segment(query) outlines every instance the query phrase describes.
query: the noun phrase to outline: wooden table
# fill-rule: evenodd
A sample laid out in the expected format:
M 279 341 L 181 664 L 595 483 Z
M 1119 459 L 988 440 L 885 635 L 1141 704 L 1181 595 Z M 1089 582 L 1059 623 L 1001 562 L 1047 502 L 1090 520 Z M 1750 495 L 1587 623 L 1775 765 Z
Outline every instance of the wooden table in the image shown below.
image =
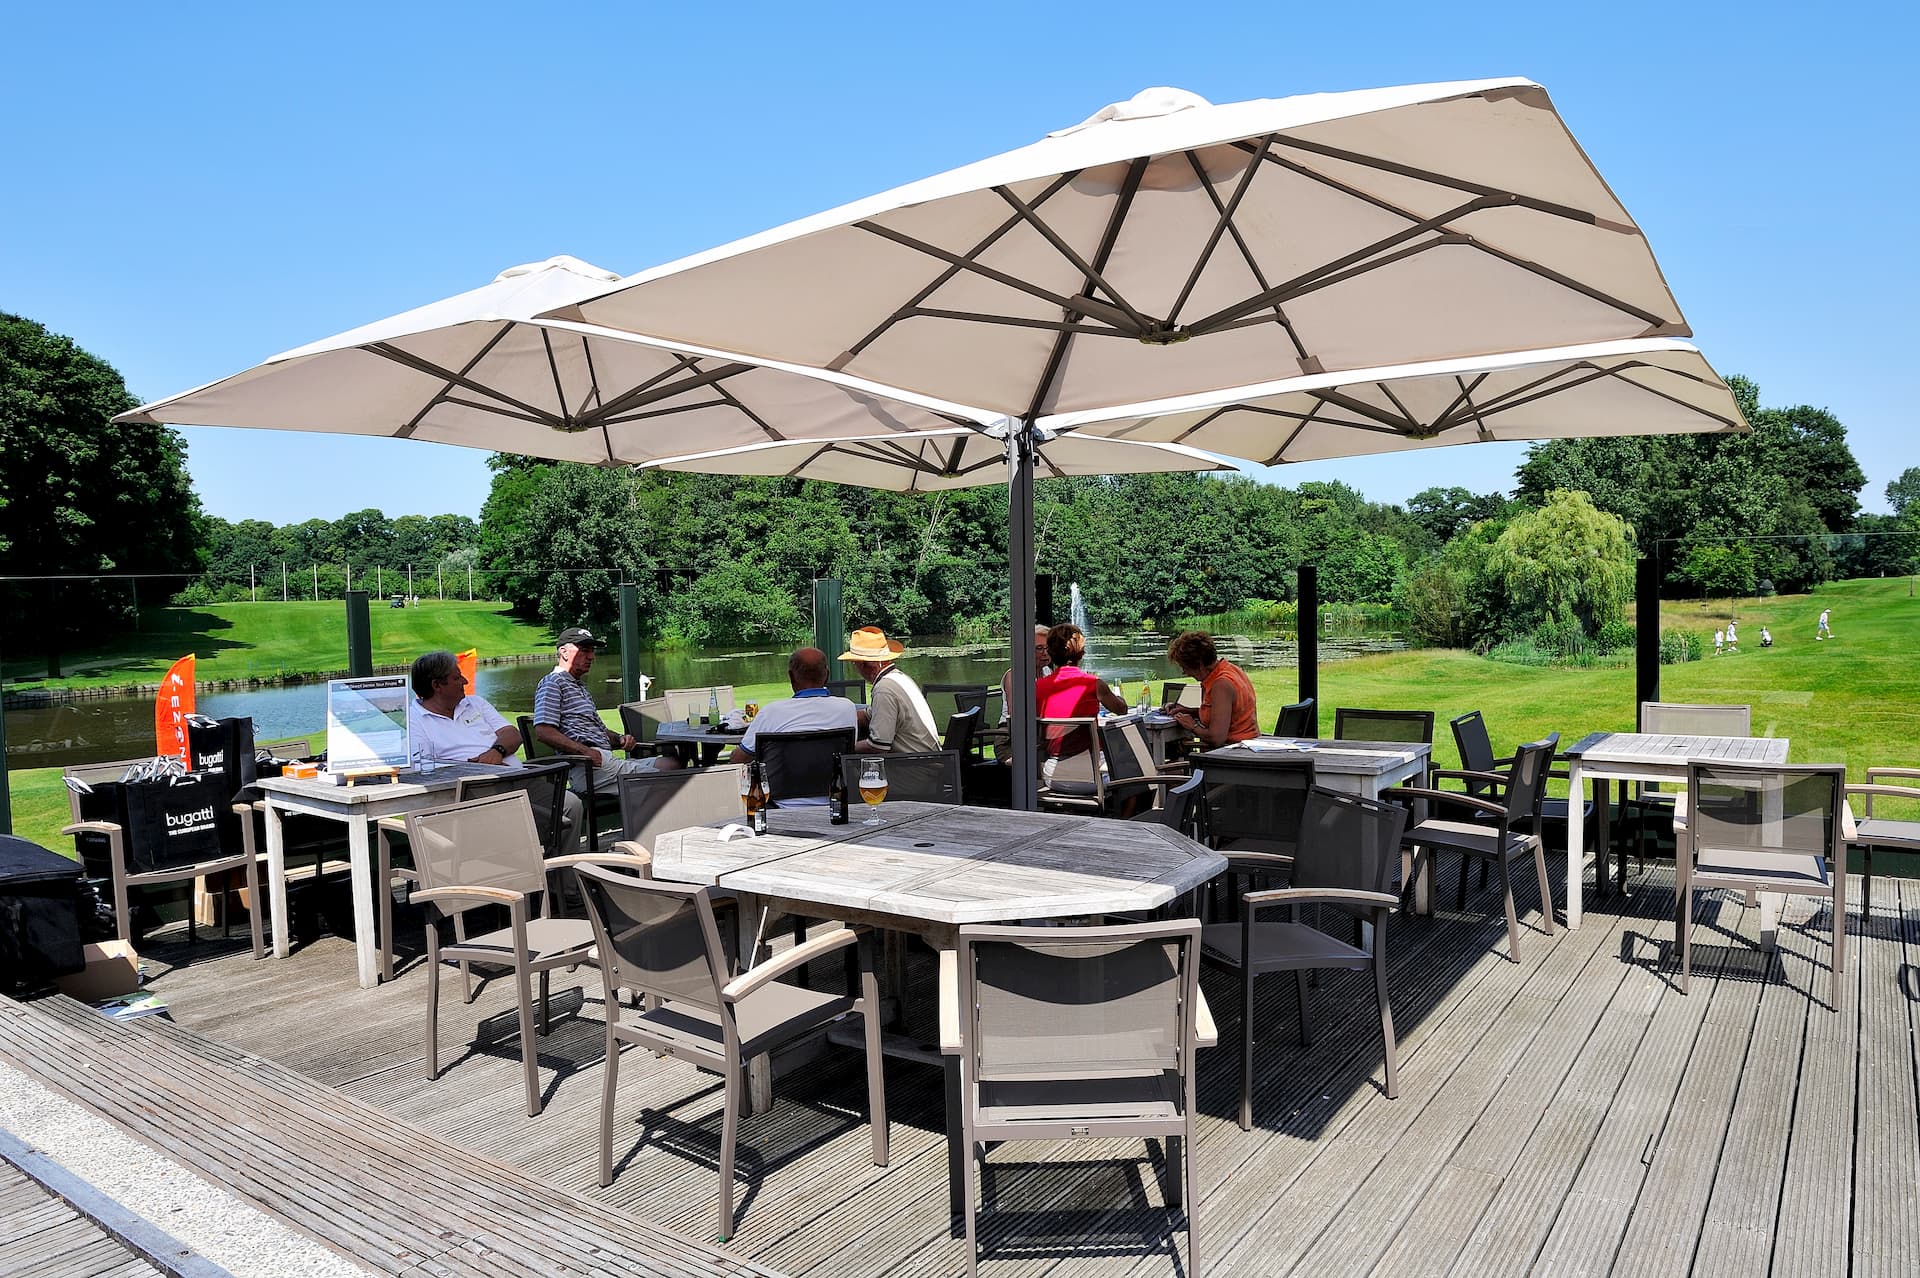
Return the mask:
M 1424 786 L 1431 763 L 1432 746 L 1426 743 L 1284 738 L 1263 736 L 1253 739 L 1262 744 L 1256 748 L 1242 742 L 1206 751 L 1197 756 L 1196 769 L 1204 771 L 1206 759 L 1215 758 L 1249 763 L 1313 761 L 1315 785 L 1377 801 L 1384 790 L 1401 785 Z M 1415 912 L 1424 914 L 1431 910 L 1432 861 L 1428 859 L 1415 889 Z M 1421 819 L 1425 804 L 1416 804 L 1414 823 Z M 1403 856 L 1403 867 L 1410 858 Z
M 1785 764 L 1790 743 L 1784 738 L 1724 737 L 1599 732 L 1590 734 L 1563 751 L 1569 761 L 1569 812 L 1578 812 L 1585 782 L 1600 782 L 1595 794 L 1599 823 L 1599 846 L 1596 851 L 1596 889 L 1607 884 L 1608 785 L 1613 781 L 1653 781 L 1685 786 L 1690 761 L 1745 763 L 1758 765 Z M 1585 849 L 1585 823 L 1569 818 L 1567 838 L 1567 926 L 1573 930 L 1581 926 Z M 1623 852 L 1618 864 L 1618 889 L 1625 891 L 1627 862 Z
M 653 743 L 660 746 L 670 745 L 690 748 L 697 747 L 702 765 L 709 765 L 715 761 L 723 747 L 738 746 L 744 740 L 745 728 L 738 731 L 716 730 L 709 726 L 698 724 L 691 726 L 678 720 L 660 723 L 655 732 Z
M 440 765 L 432 772 L 403 772 L 398 783 L 366 782 L 349 787 L 315 779 L 264 778 L 257 782 L 264 795 L 273 954 L 281 959 L 289 954 L 289 940 L 283 814 L 301 814 L 339 821 L 347 825 L 358 978 L 361 988 L 373 988 L 379 979 L 379 962 L 374 891 L 391 889 L 373 883 L 370 831 L 377 820 L 450 802 L 459 780 L 464 776 L 497 775 L 507 770 L 496 765 L 469 764 Z
M 1226 868 L 1225 858 L 1165 826 L 1074 815 L 890 801 L 878 809 L 882 825 L 830 825 L 826 808 L 772 809 L 766 837 L 722 839 L 720 829 L 702 827 L 662 834 L 654 842 L 652 873 L 659 879 L 724 887 L 740 901 L 743 921 L 758 918 L 753 950 L 765 942 L 768 922 L 777 912 L 861 924 L 924 937 L 940 954 L 941 1011 L 940 1056 L 907 1050 L 903 1054 L 945 1065 L 949 1076 L 950 1159 L 957 1158 L 957 1023 L 955 933 L 962 924 L 1073 917 L 1150 910 L 1200 886 Z M 749 1074 L 755 1109 L 770 1100 L 770 1078 L 761 1062 Z

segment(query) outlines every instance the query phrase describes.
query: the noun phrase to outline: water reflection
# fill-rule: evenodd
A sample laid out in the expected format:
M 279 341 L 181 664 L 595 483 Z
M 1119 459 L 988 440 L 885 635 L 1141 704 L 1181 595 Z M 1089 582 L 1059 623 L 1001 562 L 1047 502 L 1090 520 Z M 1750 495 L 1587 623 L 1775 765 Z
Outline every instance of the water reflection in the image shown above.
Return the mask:
M 153 702 L 151 696 L 109 698 L 6 711 L 9 767 L 32 768 L 150 755 L 153 750 Z M 326 689 L 323 683 L 198 693 L 198 709 L 209 716 L 252 716 L 260 741 L 298 737 L 324 730 Z M 654 689 L 715 684 L 784 684 L 788 650 L 758 647 L 694 652 L 650 652 L 642 654 L 641 669 L 654 678 Z M 937 635 L 917 640 L 908 649 L 907 666 L 922 684 L 996 684 L 1007 667 L 1008 653 L 1000 644 L 957 644 Z M 1111 681 L 1130 682 L 1180 677 L 1164 656 L 1170 635 L 1151 632 L 1090 635 L 1088 667 Z M 477 691 L 508 716 L 530 711 L 537 682 L 551 667 L 544 662 L 480 667 Z M 1292 633 L 1215 636 L 1222 655 L 1249 669 L 1288 667 L 1297 663 L 1297 644 Z M 1321 637 L 1322 660 L 1406 647 L 1396 634 L 1363 633 Z M 622 701 L 618 656 L 610 653 L 599 660 L 588 679 L 603 710 Z

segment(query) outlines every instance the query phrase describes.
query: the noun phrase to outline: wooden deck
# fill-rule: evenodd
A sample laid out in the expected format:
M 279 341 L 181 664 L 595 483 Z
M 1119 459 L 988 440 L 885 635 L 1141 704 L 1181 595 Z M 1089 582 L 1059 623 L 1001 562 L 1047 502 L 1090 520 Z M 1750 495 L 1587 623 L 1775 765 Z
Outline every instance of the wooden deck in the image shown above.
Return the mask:
M 1200 1237 L 1207 1272 L 1240 1274 L 1912 1274 L 1920 1263 L 1920 1119 L 1916 1118 L 1915 1012 L 1920 993 L 1920 881 L 1876 881 L 1873 917 L 1856 924 L 1839 1006 L 1829 1008 L 1824 908 L 1788 903 L 1777 959 L 1753 950 L 1759 914 L 1728 894 L 1698 903 L 1693 995 L 1679 995 L 1665 967 L 1672 932 L 1670 870 L 1654 869 L 1622 912 L 1591 910 L 1581 931 L 1545 937 L 1527 915 L 1520 964 L 1507 961 L 1497 896 L 1474 893 L 1465 913 L 1396 920 L 1391 939 L 1394 1003 L 1403 1052 L 1401 1098 L 1383 1098 L 1369 978 L 1328 974 L 1317 992 L 1315 1044 L 1298 1047 L 1290 980 L 1266 983 L 1253 1133 L 1236 1127 L 1236 987 L 1213 972 L 1204 977 L 1224 1045 L 1201 1060 Z M 545 1115 L 523 1117 L 509 982 L 494 982 L 472 1007 L 443 1002 L 443 1077 L 429 1082 L 420 1066 L 425 974 L 412 958 L 393 986 L 357 989 L 350 942 L 327 939 L 280 961 L 253 962 L 243 951 L 151 947 L 157 982 L 182 1025 L 271 1059 L 487 1156 L 635 1215 L 704 1238 L 711 1229 L 720 1104 L 718 1083 L 679 1063 L 630 1052 L 621 1080 L 614 1185 L 593 1183 L 601 1048 L 597 977 L 542 1043 Z M 893 1166 L 869 1165 L 859 1056 L 838 1052 L 776 1087 L 776 1106 L 741 1126 L 742 1208 L 732 1251 L 790 1275 L 949 1275 L 965 1271 L 962 1244 L 949 1233 L 941 1074 L 925 1065 L 888 1062 Z M 1185 1224 L 1159 1207 L 1158 1149 L 1119 1143 L 1000 1146 L 989 1159 L 982 1270 L 989 1276 L 1180 1273 Z M 908 1006 L 927 1012 L 930 964 L 915 963 Z M 462 1055 L 480 1017 L 500 1034 Z M 1452 905 L 1452 867 L 1442 863 L 1440 904 Z
M 134 1254 L 92 1220 L 6 1162 L 0 1160 L 0 1278 L 162 1278 L 161 1271 Z

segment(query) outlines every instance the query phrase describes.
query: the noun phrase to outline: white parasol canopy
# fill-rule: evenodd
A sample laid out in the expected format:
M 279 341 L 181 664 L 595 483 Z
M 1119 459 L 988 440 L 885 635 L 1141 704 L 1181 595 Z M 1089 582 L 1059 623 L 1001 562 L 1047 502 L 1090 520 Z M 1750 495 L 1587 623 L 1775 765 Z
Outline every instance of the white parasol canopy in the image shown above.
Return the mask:
M 1049 415 L 1112 409 L 1285 379 L 1581 343 L 1686 336 L 1689 330 L 1640 230 L 1567 130 L 1542 87 L 1523 78 L 1424 85 L 1215 105 L 1182 90 L 1153 88 L 1030 145 L 635 275 L 556 313 L 563 317 L 855 376 L 1009 416 L 1010 624 L 1017 721 L 1031 720 L 1033 423 Z M 1031 743 L 1014 734 L 1015 803 L 1030 803 L 1036 770 Z
M 959 428 L 907 435 L 753 445 L 643 463 L 642 468 L 725 475 L 779 476 L 906 492 L 936 492 L 1006 482 L 1004 426 L 984 434 Z M 1173 444 L 1144 443 L 1090 435 L 1060 435 L 1037 444 L 1035 467 L 1039 477 L 1217 471 L 1234 469 L 1231 465 L 1194 448 Z
M 847 378 L 785 368 L 584 325 L 533 321 L 536 315 L 608 285 L 616 275 L 563 255 L 506 270 L 485 286 L 288 351 L 238 375 L 123 413 L 121 421 L 268 428 L 406 438 L 611 466 L 687 451 L 803 437 L 853 437 L 917 432 L 988 418 L 916 395 L 890 395 Z
M 1047 430 L 1120 439 L 1180 443 L 1269 465 L 1481 442 L 1743 431 L 1748 429 L 1732 393 L 1696 348 L 1679 340 L 1657 339 L 1591 345 L 1298 378 L 1152 403 L 1042 419 Z

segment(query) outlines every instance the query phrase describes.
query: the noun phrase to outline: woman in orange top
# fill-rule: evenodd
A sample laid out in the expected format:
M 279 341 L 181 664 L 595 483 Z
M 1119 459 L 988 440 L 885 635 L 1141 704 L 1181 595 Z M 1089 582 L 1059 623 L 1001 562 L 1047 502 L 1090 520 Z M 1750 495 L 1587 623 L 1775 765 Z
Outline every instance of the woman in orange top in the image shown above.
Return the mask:
M 1169 646 L 1168 656 L 1187 677 L 1201 683 L 1202 703 L 1198 714 L 1179 706 L 1170 711 L 1176 720 L 1195 733 L 1206 746 L 1215 747 L 1259 736 L 1255 692 L 1246 674 L 1233 663 L 1220 658 L 1210 634 L 1190 630 L 1177 636 Z

